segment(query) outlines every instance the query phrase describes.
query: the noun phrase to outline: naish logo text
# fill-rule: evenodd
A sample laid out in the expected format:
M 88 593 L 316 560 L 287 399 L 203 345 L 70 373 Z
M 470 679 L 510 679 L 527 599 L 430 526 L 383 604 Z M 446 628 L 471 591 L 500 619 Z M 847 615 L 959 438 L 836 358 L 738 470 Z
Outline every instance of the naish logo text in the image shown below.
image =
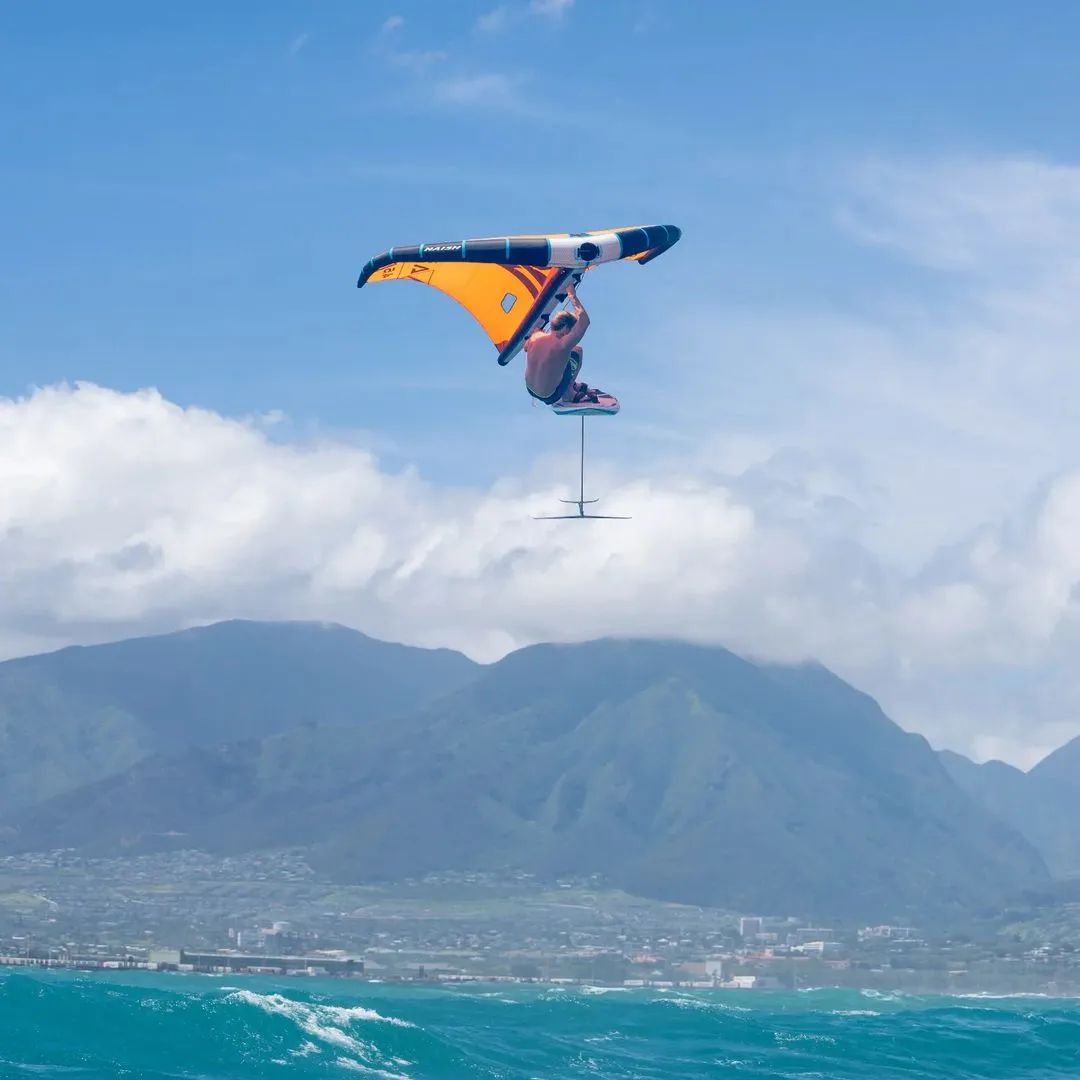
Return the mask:
M 425 254 L 433 252 L 440 252 L 457 251 L 461 250 L 461 244 L 435 244 L 433 245 L 424 245 L 423 250 Z

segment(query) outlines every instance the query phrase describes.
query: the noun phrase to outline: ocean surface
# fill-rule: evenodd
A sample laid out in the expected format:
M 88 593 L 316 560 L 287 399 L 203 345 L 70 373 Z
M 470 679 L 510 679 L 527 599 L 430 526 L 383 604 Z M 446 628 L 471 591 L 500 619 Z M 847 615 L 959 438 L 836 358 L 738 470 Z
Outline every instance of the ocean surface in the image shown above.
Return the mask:
M 515 986 L 422 987 L 320 980 L 282 980 L 207 976 L 0 972 L 0 1077 L 283 1078 L 372 1076 L 402 1078 L 762 1078 L 949 1078 L 1080 1078 L 1080 1001 L 1043 998 L 934 998 L 840 990 L 761 992 L 556 989 Z

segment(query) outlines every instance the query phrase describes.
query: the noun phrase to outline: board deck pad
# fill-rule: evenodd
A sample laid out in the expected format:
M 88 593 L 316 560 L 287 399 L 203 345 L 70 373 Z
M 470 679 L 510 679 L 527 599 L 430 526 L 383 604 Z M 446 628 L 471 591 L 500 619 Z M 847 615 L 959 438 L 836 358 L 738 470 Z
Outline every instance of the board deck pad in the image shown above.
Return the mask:
M 612 395 L 602 391 L 597 391 L 597 401 L 567 402 L 557 402 L 550 407 L 557 415 L 570 416 L 613 415 L 619 412 L 620 406 L 618 399 Z

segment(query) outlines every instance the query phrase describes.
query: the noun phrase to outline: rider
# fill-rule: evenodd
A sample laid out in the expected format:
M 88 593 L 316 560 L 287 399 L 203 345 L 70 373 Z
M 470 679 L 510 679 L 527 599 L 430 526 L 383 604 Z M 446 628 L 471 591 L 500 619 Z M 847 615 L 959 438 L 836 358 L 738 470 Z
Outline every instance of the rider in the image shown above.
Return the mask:
M 526 356 L 525 382 L 530 395 L 549 405 L 564 402 L 576 403 L 595 399 L 596 393 L 583 383 L 574 382 L 582 364 L 583 351 L 578 345 L 590 325 L 589 316 L 577 297 L 574 285 L 566 289 L 573 311 L 558 311 L 550 320 L 549 329 L 533 331 L 525 344 Z

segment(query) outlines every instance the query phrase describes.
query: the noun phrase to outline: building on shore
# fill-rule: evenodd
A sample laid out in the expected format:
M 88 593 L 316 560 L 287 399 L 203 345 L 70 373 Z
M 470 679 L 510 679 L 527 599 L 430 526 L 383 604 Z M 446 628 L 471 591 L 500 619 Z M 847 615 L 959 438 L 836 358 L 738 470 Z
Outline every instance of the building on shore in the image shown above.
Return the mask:
M 739 934 L 745 940 L 754 938 L 763 931 L 763 918 L 755 916 L 742 916 L 739 921 Z
M 351 977 L 364 976 L 365 967 L 363 959 L 338 953 L 301 956 L 283 956 L 225 951 L 219 952 L 202 952 L 163 949 L 150 952 L 150 962 L 159 969 L 181 968 L 199 971 L 256 972 L 282 974 L 301 972 Z

